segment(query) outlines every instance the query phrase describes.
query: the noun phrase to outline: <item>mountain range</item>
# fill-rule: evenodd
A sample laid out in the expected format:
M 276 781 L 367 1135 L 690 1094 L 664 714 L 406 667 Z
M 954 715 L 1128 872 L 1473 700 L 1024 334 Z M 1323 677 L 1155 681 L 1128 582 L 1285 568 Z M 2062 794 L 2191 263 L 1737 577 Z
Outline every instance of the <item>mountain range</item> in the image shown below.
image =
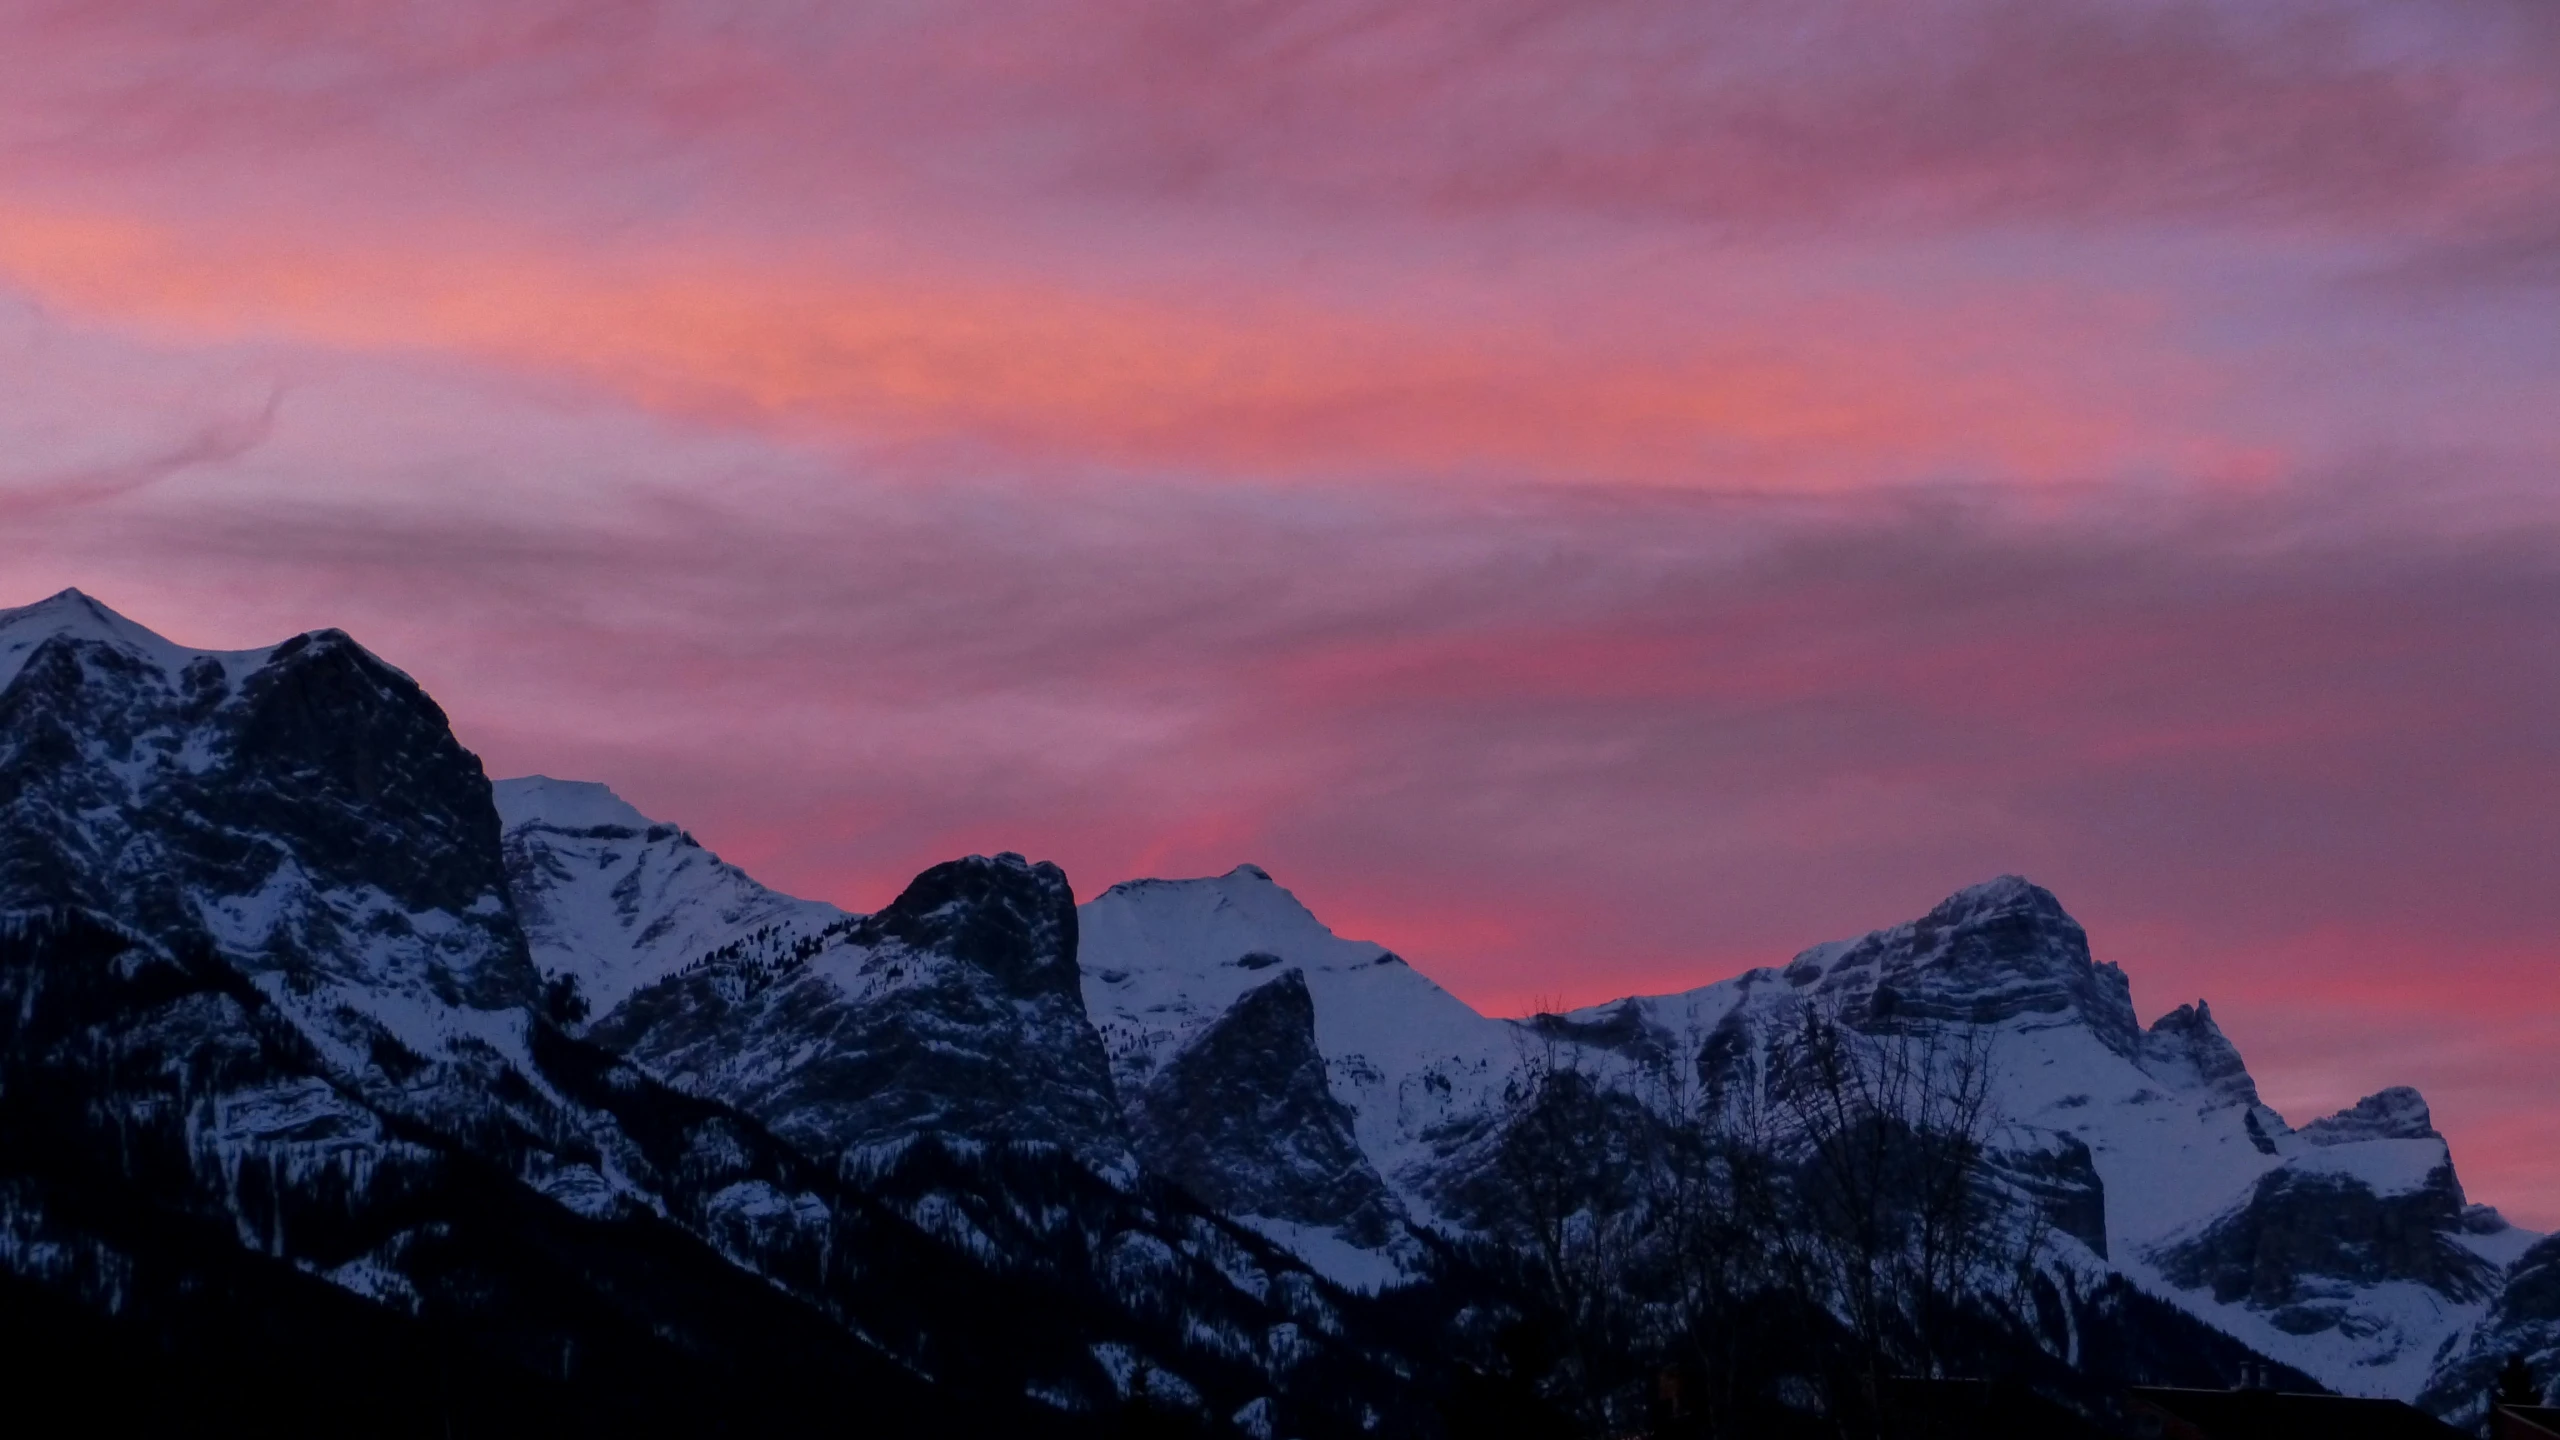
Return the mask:
M 2560 1381 L 2560 1246 L 2468 1201 L 2423 1098 L 2398 1086 L 2296 1127 L 2269 1107 L 2203 1001 L 2139 1024 L 2130 987 L 2048 891 L 2012 876 L 1968 888 L 1916 920 L 1689 991 L 1516 1020 L 1483 1016 L 1383 946 L 1338 938 L 1264 870 L 1117 884 L 1081 902 L 1058 867 L 1007 854 L 937 864 L 870 915 L 779 894 L 593 782 L 488 778 L 417 683 L 335 630 L 238 653 L 186 650 L 69 591 L 0 616 L 0 1283 L 18 1353 L 70 1373 L 150 1377 L 100 1402 L 143 1421 L 170 1395 L 258 1409 L 276 1429 L 331 1429 L 388 1393 L 408 1399 L 373 1428 L 427 1434 L 536 1419 L 576 1431 L 762 1431 L 850 1413 L 885 1433 L 1435 1434 L 1488 1359 L 1518 1243 L 1529 1107 L 1573 1093 L 1577 1144 L 1529 1156 L 1538 1173 L 1576 1176 L 1582 1223 L 1599 1224 L 1633 1151 L 1611 1138 L 1669 1133 L 1770 1071 L 1801 1026 L 1962 1038 L 1985 1058 L 1985 1186 L 2033 1246 L 2039 1298 L 2015 1317 L 2042 1362 L 2116 1381 L 2227 1385 L 2256 1366 L 2347 1393 L 2400 1397 L 2469 1424 L 2509 1354 Z

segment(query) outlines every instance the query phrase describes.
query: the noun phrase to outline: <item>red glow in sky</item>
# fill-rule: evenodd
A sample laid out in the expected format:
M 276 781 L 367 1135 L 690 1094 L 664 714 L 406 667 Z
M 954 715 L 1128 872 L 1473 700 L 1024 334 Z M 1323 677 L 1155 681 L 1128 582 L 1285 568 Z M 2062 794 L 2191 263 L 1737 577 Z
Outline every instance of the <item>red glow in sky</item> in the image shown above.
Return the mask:
M 2277 1106 L 2299 1121 L 2395 1082 L 2425 1089 L 2476 1197 L 2560 1223 L 2560 11 L 2538 0 L 2230 5 L 2148 0 L 1791 5 L 1501 0 L 1461 7 L 1088 0 L 925 6 L 564 3 L 0 4 L 0 604 L 76 585 L 185 642 L 243 646 L 334 623 L 421 676 L 494 769 L 602 778 L 781 887 L 867 907 L 932 860 L 1001 847 L 1058 859 L 1088 894 L 1117 879 L 1265 864 L 1343 931 L 1387 942 L 1488 1010 L 1685 987 L 1919 910 L 2000 870 L 2048 883 L 2131 974 L 2145 1016 L 2208 995 Z

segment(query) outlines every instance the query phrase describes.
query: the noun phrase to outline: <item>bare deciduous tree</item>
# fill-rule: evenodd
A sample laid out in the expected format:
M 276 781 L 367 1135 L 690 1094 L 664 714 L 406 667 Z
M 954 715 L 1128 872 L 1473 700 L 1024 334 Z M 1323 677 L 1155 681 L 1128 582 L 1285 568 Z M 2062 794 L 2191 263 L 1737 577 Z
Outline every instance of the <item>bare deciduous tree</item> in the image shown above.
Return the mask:
M 2009 1299 L 2042 1240 L 2041 1221 L 2000 1194 L 1989 1160 L 1998 1122 L 1989 1032 L 1965 1025 L 1862 1029 L 1808 1008 L 1783 1032 L 1751 1045 L 1710 1076 L 1696 1056 L 1610 1054 L 1607 1075 L 1556 1026 L 1535 1029 L 1507 1110 L 1498 1174 L 1559 1337 L 1546 1389 L 1595 1434 L 1674 1416 L 1685 1434 L 1745 1433 L 1783 1374 L 1801 1377 L 1841 1435 L 1881 1434 L 1894 1378 L 1947 1376 L 1953 1359 L 1942 1343 Z
M 1886 1380 L 1899 1377 L 1947 1378 L 1943 1341 L 1970 1316 L 2005 1298 L 2041 1235 L 2035 1220 L 2015 1229 L 1991 1185 L 1987 1159 L 1997 1125 L 1990 1032 L 1979 1028 L 1936 1025 L 1867 1032 L 1809 1010 L 1774 1046 L 1769 1069 L 1779 1151 L 1791 1161 L 1790 1202 L 1773 1247 L 1799 1292 L 1817 1299 L 1844 1323 L 1846 1342 L 1831 1375 L 1832 1409 L 1844 1428 L 1872 1428 L 1884 1415 Z

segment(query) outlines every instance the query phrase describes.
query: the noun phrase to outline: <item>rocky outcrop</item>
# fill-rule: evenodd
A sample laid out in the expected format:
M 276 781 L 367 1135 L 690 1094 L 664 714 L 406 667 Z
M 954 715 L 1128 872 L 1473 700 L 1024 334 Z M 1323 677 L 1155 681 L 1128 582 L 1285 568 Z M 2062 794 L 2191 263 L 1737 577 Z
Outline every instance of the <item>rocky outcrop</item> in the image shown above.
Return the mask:
M 179 650 L 72 591 L 11 615 L 16 671 L 0 694 L 0 907 L 75 903 L 166 942 L 201 938 L 251 974 L 278 974 L 305 991 L 324 982 L 482 1010 L 514 1007 L 533 997 L 535 975 L 507 900 L 496 814 L 479 761 L 454 740 L 442 711 L 408 678 L 334 630 L 298 636 L 268 650 L 222 654 Z
M 1481 1015 L 1382 946 L 1336 936 L 1264 870 L 1244 864 L 1219 877 L 1117 884 L 1082 907 L 1084 991 L 1122 1095 L 1142 1126 L 1145 1099 L 1159 1075 L 1252 992 L 1286 970 L 1300 975 L 1311 1007 L 1310 1032 L 1328 1096 L 1349 1115 L 1352 1139 L 1408 1217 L 1429 1224 L 1458 1135 L 1482 1138 L 1521 1056 L 1517 1026 Z M 1357 1242 L 1325 1245 L 1345 1283 L 1374 1284 L 1389 1266 L 1389 1256 L 1346 1254 Z M 1233 1131 L 1252 1144 L 1224 1163 L 1240 1172 L 1261 1163 L 1271 1141 Z M 1300 1112 L 1329 1129 L 1338 1112 L 1307 1106 Z M 1305 1154 L 1319 1154 L 1327 1141 L 1308 1140 Z
M 2087 1144 L 2068 1134 L 2048 1134 L 1991 1147 L 1984 1157 L 1988 1175 L 2031 1203 L 2039 1220 L 2054 1233 L 2072 1238 L 2102 1260 L 2109 1256 L 2105 1187 Z
M 1376 1249 L 1391 1242 L 1401 1218 L 1400 1208 L 1356 1142 L 1351 1112 L 1327 1089 L 1326 1068 L 1315 1042 L 1313 1005 L 1303 973 L 1293 969 L 1245 994 L 1156 1074 L 1132 1106 L 1138 1159 L 1222 1211 L 1332 1229 L 1355 1245 Z
M 2317 1146 L 2335 1146 L 2375 1140 L 2441 1141 L 2443 1137 L 2434 1129 L 2428 1107 L 2419 1092 L 2409 1086 L 2392 1087 L 2366 1097 L 2348 1109 L 2309 1123 L 2296 1132 L 2306 1141 Z
M 2349 1319 L 2353 1308 L 2341 1302 L 2340 1286 L 2369 1287 L 2400 1280 L 2422 1286 L 2457 1304 L 2480 1300 L 2492 1292 L 2495 1270 L 2459 1241 L 2465 1201 L 2441 1140 L 2392 1139 L 2358 1144 L 2353 1152 L 2313 1151 L 2262 1176 L 2239 1208 L 2158 1255 L 2161 1272 L 2178 1285 L 2209 1289 L 2218 1303 L 2242 1303 L 2270 1313 L 2276 1326 L 2296 1335 L 2331 1328 Z
M 2161 1274 L 2175 1285 L 2208 1292 L 2216 1304 L 2242 1307 L 2287 1336 L 2341 1335 L 2373 1364 L 2421 1376 L 2427 1351 L 2444 1342 L 2442 1317 L 2483 1303 L 2498 1290 L 2498 1266 L 2483 1256 L 2471 1233 L 2482 1223 L 2478 1207 L 2467 1207 L 2444 1139 L 2433 1130 L 2426 1105 L 2415 1090 L 2396 1086 L 2278 1138 L 2254 1128 L 2252 1133 L 2289 1157 L 2257 1180 L 2244 1200 L 2225 1214 L 2154 1252 Z M 2417 1286 L 2434 1298 L 2416 1309 L 2389 1297 L 2394 1286 Z
M 2542 1404 L 2560 1403 L 2560 1235 L 2536 1242 L 2508 1267 L 2497 1302 L 2458 1352 L 2450 1356 L 2431 1378 L 2421 1403 L 2461 1424 L 2485 1419 L 2489 1396 L 2502 1370 L 2516 1357 L 2521 1357 Z
M 2137 1060 L 2147 1072 L 2182 1090 L 2197 1093 L 2223 1105 L 2258 1107 L 2261 1100 L 2240 1054 L 2214 1021 L 2209 1005 L 2201 1000 L 2164 1014 L 2142 1035 Z M 2271 1142 L 2260 1149 L 2272 1154 L 2272 1131 L 2283 1123 L 2269 1114 L 2260 1120 L 2260 1132 Z
M 687 1090 L 739 1106 L 813 1154 L 866 1164 L 927 1136 L 965 1142 L 1054 1144 L 1105 1170 L 1126 1168 L 1127 1139 L 1100 1039 L 1085 1014 L 1076 961 L 1077 921 L 1072 892 L 1058 867 L 1009 854 L 952 861 L 921 874 L 889 907 L 853 923 L 814 954 L 767 966 L 712 960 L 639 991 L 590 1027 L 589 1035 Z
M 2118 967 L 2092 961 L 2086 934 L 2050 892 L 2016 876 L 2004 876 L 1950 896 L 1917 921 L 1802 957 L 1781 973 L 1789 984 L 1843 997 L 1855 1022 L 1885 1029 L 1938 1021 L 1989 1026 L 2016 1021 L 2086 1027 L 2118 1055 L 2134 1055 L 2141 1041 L 2126 978 Z

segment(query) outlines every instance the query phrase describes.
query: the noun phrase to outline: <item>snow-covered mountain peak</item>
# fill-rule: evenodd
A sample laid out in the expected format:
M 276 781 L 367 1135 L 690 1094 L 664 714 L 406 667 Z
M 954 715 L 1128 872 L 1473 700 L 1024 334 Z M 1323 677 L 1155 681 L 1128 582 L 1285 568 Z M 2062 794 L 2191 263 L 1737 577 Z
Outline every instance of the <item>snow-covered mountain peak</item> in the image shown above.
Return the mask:
M 387 1035 L 421 1056 L 445 1055 L 448 1039 L 478 1051 L 512 1044 L 539 983 L 506 898 L 497 818 L 481 762 L 457 742 L 442 711 L 413 680 L 335 629 L 310 631 L 263 649 L 214 653 L 178 646 L 74 590 L 0 616 L 0 808 L 0 910 L 76 905 L 174 952 L 207 952 L 243 974 L 357 1071 Z
M 2068 1027 L 2086 1029 L 2117 1054 L 2132 1057 L 2141 1042 L 2127 979 L 2115 965 L 2093 961 L 2085 932 L 2051 892 L 2018 876 L 2002 876 L 1954 893 L 1916 921 L 1877 931 L 1852 942 L 1815 947 L 1780 973 L 1790 986 L 1879 1022 L 2001 1024 L 2030 1029 Z
M 165 640 L 73 587 L 22 607 L 0 609 L 0 635 L 22 632 L 44 635 L 67 634 L 88 638 L 166 644 Z
M 1402 1269 L 1380 1252 L 1397 1247 L 1402 1209 L 1359 1145 L 1354 1110 L 1335 1097 L 1315 1031 L 1316 1007 L 1302 970 L 1292 967 L 1246 992 L 1135 1094 L 1123 1096 L 1138 1154 L 1148 1166 L 1283 1243 L 1297 1246 L 1345 1283 L 1382 1283 Z
M 993 856 L 973 855 L 932 867 L 915 878 L 889 906 L 867 918 L 846 944 L 876 951 L 893 946 L 914 954 L 939 954 L 990 977 L 1007 992 L 1020 996 L 1076 992 L 1077 924 L 1072 889 L 1061 868 L 1051 862 L 1033 862 L 1015 852 L 1003 852 Z
M 1202 964 L 1226 963 L 1267 942 L 1310 946 L 1322 950 L 1346 945 L 1340 956 L 1368 961 L 1385 952 L 1378 946 L 1340 940 L 1297 897 L 1258 865 L 1240 864 L 1222 876 L 1178 880 L 1138 879 L 1115 885 L 1085 907 L 1086 923 L 1144 933 L 1158 950 L 1173 949 Z M 1243 946 L 1232 954 L 1219 953 L 1232 944 Z
M 1956 891 L 1931 909 L 1924 922 L 1945 926 L 2005 911 L 2020 910 L 2067 922 L 2071 919 L 2054 893 L 2017 874 L 2003 874 Z
M 1991 1023 L 2018 1019 L 2028 1026 L 2085 1023 L 2122 1054 L 2131 1054 L 2137 1034 L 2126 979 L 2116 966 L 2092 961 L 2085 933 L 2051 892 L 2017 875 L 2004 875 L 1956 891 L 1918 919 L 1851 939 L 1822 942 L 1798 952 L 1784 967 L 1762 967 L 1690 991 L 1606 1002 L 1558 1018 L 1582 1027 L 1637 1014 L 1691 1038 L 1738 1006 L 1807 1000 L 1840 1010 L 1861 1021 Z
M 0 633 L 14 636 L 20 632 L 47 637 L 58 634 L 70 634 L 86 638 L 166 643 L 161 638 L 73 587 L 28 605 L 0 610 Z
M 2177 1088 L 2199 1092 L 2224 1105 L 2260 1106 L 2257 1090 L 2238 1052 L 2214 1020 L 2208 1004 L 2202 1000 L 2166 1012 L 2142 1035 L 2139 1062 L 2148 1073 Z M 2269 1110 L 2256 1115 L 2259 1133 L 2271 1136 L 2282 1133 L 2282 1121 Z
M 1380 945 L 1339 937 L 1258 867 L 1244 866 L 1216 878 L 1134 881 L 1113 887 L 1079 908 L 1085 1006 L 1103 1037 L 1121 1094 L 1135 1098 L 1251 991 L 1259 990 L 1292 967 L 1301 973 L 1313 1009 L 1313 1032 L 1333 1096 L 1349 1110 L 1361 1150 L 1392 1184 L 1430 1156 L 1427 1135 L 1464 1117 L 1479 1117 L 1519 1062 L 1518 1027 L 1480 1014 Z
M 1114 1039 L 1115 1065 L 1133 1064 L 1139 1076 L 1152 1070 L 1190 1030 L 1214 1018 L 1286 964 L 1305 971 L 1332 1054 L 1337 1040 L 1356 1050 L 1393 1049 L 1392 1029 L 1407 1001 L 1453 1026 L 1499 1028 L 1375 943 L 1341 938 L 1259 867 L 1246 865 L 1214 878 L 1124 881 L 1079 908 L 1081 955 L 1088 1006 L 1108 1033 L 1119 1022 L 1125 1031 Z M 1373 1023 L 1390 1027 L 1373 1037 L 1365 1028 Z M 1134 1051 L 1140 1031 L 1152 1037 Z
M 882 911 L 838 922 L 776 954 L 723 951 L 633 992 L 589 1029 L 590 1038 L 637 1058 L 677 1083 L 741 1106 L 813 1153 L 858 1165 L 881 1161 L 926 1136 L 969 1143 L 1020 1142 L 1060 1146 L 1107 1176 L 1135 1174 L 1102 1040 L 1087 1019 L 1076 965 L 1078 924 L 1072 891 L 1060 867 L 1009 853 L 950 861 L 922 872 Z
M 512 831 L 534 824 L 565 831 L 611 829 L 644 833 L 657 824 L 603 783 L 563 780 L 538 774 L 492 781 L 493 796 L 506 829 Z
M 2336 1146 L 2375 1140 L 2443 1140 L 2432 1125 L 2431 1114 L 2421 1094 L 2413 1087 L 2393 1086 L 2364 1098 L 2355 1105 L 2330 1116 L 2305 1124 L 2298 1133 L 2315 1146 Z
M 567 977 L 592 1012 L 600 1016 L 635 990 L 716 952 L 741 960 L 765 961 L 796 953 L 848 916 L 834 906 L 773 892 L 698 844 L 679 827 L 652 820 L 602 784 L 535 775 L 495 781 L 491 788 L 504 829 L 503 847 L 511 894 L 535 962 L 549 977 Z
M 1433 1280 L 1435 1242 L 1517 1242 L 1530 1178 L 1569 1173 L 1596 1225 L 1646 1203 L 1645 1157 L 1676 1130 L 1784 1092 L 1786 1047 L 1834 1019 L 1862 1054 L 1909 1055 L 1905 1041 L 1980 1043 L 2001 1212 L 2050 1222 L 2073 1355 L 2194 1338 L 2184 1325 L 2081 1305 L 2077 1281 L 2125 1282 L 2339 1389 L 2467 1400 L 2511 1352 L 2560 1355 L 2560 1248 L 2467 1201 L 2422 1096 L 2396 1087 L 2296 1131 L 2260 1102 L 2237 1049 L 2201 1000 L 2137 1028 L 2127 984 L 2050 892 L 2014 875 L 1964 888 L 1913 920 L 1693 990 L 1514 1022 L 1482 1016 L 1381 946 L 1338 936 L 1263 868 L 1116 886 L 1079 909 L 1062 872 L 1009 853 L 938 865 L 871 917 L 774 893 L 601 785 L 534 775 L 492 784 L 420 687 L 333 630 L 254 652 L 187 651 L 71 591 L 0 620 L 0 913 L 81 912 L 158 957 L 136 968 L 11 928 L 26 993 L 70 1034 L 105 981 L 182 979 L 187 989 L 116 992 L 125 1053 L 92 1046 L 58 1113 L 112 1094 L 165 1113 L 158 1076 L 230 1055 L 183 1127 L 231 1156 L 348 1155 L 351 1167 L 156 1165 L 228 1193 L 245 1245 L 302 1263 L 269 1181 L 330 1206 L 379 1174 L 401 1215 L 416 1213 L 411 1133 L 444 1135 L 582 1215 L 653 1212 L 789 1294 L 833 1307 L 860 1285 L 926 1283 L 945 1310 L 973 1309 L 909 1262 L 930 1236 L 1024 1276 L 1067 1256 L 1095 1261 L 1069 1277 L 1187 1327 L 1229 1363 L 1260 1345 L 1249 1329 L 1200 1328 L 1202 1283 L 1166 1289 L 1176 1259 L 1298 1319 L 1269 1331 L 1274 1376 L 1300 1364 L 1299 1326 L 1338 1337 L 1238 1221 L 1347 1285 Z M 389 1246 L 331 1273 L 377 1299 L 430 1280 Z M 1220 1214 L 1141 1183 L 1141 1164 Z
M 179 646 L 76 589 L 68 589 L 24 607 L 0 609 L 0 689 L 13 682 L 39 647 L 58 638 L 97 643 L 142 660 L 166 676 L 174 677 L 194 662 L 205 659 L 219 665 L 230 682 L 267 661 L 275 647 L 236 651 L 205 651 Z

